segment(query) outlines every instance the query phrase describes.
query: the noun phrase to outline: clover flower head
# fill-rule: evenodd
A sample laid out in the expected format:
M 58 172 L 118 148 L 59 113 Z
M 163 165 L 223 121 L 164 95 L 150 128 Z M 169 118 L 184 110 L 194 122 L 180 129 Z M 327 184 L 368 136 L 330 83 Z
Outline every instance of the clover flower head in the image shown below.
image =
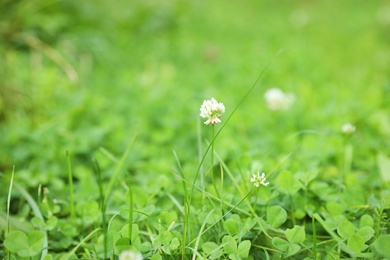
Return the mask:
M 221 122 L 220 118 L 221 116 L 225 111 L 225 107 L 223 103 L 219 103 L 213 98 L 210 99 L 212 100 L 204 100 L 203 104 L 201 105 L 200 112 L 200 116 L 203 118 L 207 118 L 207 120 L 203 123 L 207 125 L 210 124 L 217 124 Z
M 294 102 L 295 100 L 295 96 L 291 93 L 285 93 L 281 90 L 278 88 L 271 88 L 266 91 L 264 95 L 267 107 L 271 110 L 286 110 L 290 108 Z
M 255 188 L 260 186 L 260 184 L 266 186 L 270 183 L 268 182 L 266 182 L 266 178 L 264 173 L 261 174 L 261 176 L 259 171 L 256 176 L 256 174 L 253 174 L 251 180 L 250 178 L 250 182 L 254 183 Z
M 126 251 L 122 251 L 122 252 L 119 256 L 119 260 L 143 260 L 143 258 L 141 254 L 140 253 L 136 253 L 130 250 L 124 250 Z
M 349 123 L 344 124 L 341 128 L 341 131 L 345 134 L 353 134 L 351 133 L 355 132 L 356 128 L 353 124 Z

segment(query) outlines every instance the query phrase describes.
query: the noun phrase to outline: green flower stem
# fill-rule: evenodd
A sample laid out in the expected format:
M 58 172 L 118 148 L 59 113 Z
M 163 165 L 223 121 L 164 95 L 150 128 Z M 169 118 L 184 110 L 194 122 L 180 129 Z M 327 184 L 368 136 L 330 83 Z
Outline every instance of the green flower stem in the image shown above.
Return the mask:
M 133 197 L 132 188 L 130 184 L 129 185 L 129 213 L 128 230 L 130 245 L 133 243 L 132 238 L 132 233 L 133 215 Z
M 256 211 L 258 196 L 258 188 L 255 188 L 255 192 L 254 190 L 255 194 L 255 198 L 253 210 L 254 215 L 256 215 Z
M 340 176 L 344 179 L 341 181 L 345 181 L 345 176 L 351 169 L 352 160 L 353 156 L 353 147 L 350 142 L 348 142 L 345 147 L 344 156 L 344 165 L 343 174 Z
M 219 193 L 214 177 L 214 142 L 215 126 L 216 125 L 212 124 L 212 136 L 211 141 L 212 139 L 211 148 L 211 171 L 212 181 L 217 197 L 220 197 Z

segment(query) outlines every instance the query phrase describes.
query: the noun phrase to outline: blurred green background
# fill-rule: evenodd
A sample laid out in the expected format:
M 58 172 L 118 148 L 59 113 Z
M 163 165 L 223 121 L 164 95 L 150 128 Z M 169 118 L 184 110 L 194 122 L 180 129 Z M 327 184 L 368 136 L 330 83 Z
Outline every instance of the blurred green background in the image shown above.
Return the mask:
M 239 162 L 245 168 L 260 160 L 269 170 L 287 153 L 293 152 L 296 168 L 305 168 L 312 164 L 338 165 L 337 157 L 342 142 L 339 135 L 341 125 L 349 121 L 357 126 L 355 157 L 355 167 L 370 172 L 375 169 L 377 152 L 390 153 L 390 3 L 386 1 L 347 0 L 343 1 L 236 1 L 216 0 L 206 1 L 184 0 L 95 1 L 0 0 L 0 171 L 8 175 L 16 167 L 16 180 L 35 189 L 40 183 L 58 191 L 64 188 L 67 172 L 65 150 L 71 153 L 76 179 L 91 175 L 90 161 L 92 157 L 97 157 L 108 177 L 112 164 L 102 152 L 101 147 L 116 157 L 120 157 L 129 141 L 138 133 L 138 139 L 127 166 L 128 172 L 141 183 L 160 175 L 172 176 L 171 169 L 175 163 L 173 149 L 182 162 L 185 170 L 194 173 L 198 160 L 198 139 L 207 139 L 211 135 L 199 117 L 199 108 L 204 99 L 214 97 L 225 104 L 227 117 L 252 85 L 266 65 L 271 62 L 256 88 L 235 113 L 216 141 L 216 149 L 227 163 Z M 266 109 L 263 97 L 265 90 L 272 87 L 278 87 L 297 96 L 291 111 L 273 112 Z

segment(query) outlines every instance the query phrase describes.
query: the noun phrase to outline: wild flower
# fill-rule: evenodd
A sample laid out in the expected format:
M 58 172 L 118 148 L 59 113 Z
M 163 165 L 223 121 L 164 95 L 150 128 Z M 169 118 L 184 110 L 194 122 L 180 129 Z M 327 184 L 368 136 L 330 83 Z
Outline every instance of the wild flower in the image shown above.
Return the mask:
M 295 100 L 295 96 L 291 93 L 285 93 L 281 90 L 278 88 L 270 88 L 272 89 L 268 89 L 265 93 L 264 96 L 267 106 L 270 110 L 286 110 L 290 108 L 294 102 Z
M 353 134 L 351 133 L 355 132 L 356 128 L 353 124 L 349 123 L 344 124 L 341 128 L 341 131 L 345 134 Z
M 213 98 L 210 99 L 212 100 L 204 100 L 203 104 L 201 105 L 200 112 L 200 116 L 203 118 L 209 118 L 203 123 L 207 125 L 210 124 L 217 124 L 221 122 L 220 118 L 221 116 L 225 111 L 225 107 L 223 103 L 219 103 Z
M 143 260 L 143 258 L 141 254 L 140 253 L 136 253 L 130 250 L 124 250 L 126 251 L 122 251 L 122 252 L 119 256 L 119 260 Z
M 260 184 L 266 186 L 270 183 L 269 182 L 265 182 L 266 180 L 265 173 L 262 173 L 261 176 L 259 171 L 256 176 L 256 174 L 253 174 L 251 180 L 250 178 L 250 182 L 254 183 L 255 188 L 260 186 Z

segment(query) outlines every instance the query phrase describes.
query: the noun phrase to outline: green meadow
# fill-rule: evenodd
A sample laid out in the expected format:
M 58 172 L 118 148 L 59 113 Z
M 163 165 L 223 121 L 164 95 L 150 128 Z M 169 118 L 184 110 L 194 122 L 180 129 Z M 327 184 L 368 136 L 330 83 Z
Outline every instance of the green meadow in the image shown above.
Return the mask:
M 82 1 L 66 0 L 0 0 L 0 258 L 5 259 L 133 259 L 232 259 L 390 259 L 390 2 L 383 0 L 304 1 L 300 0 L 271 1 L 189 0 Z

